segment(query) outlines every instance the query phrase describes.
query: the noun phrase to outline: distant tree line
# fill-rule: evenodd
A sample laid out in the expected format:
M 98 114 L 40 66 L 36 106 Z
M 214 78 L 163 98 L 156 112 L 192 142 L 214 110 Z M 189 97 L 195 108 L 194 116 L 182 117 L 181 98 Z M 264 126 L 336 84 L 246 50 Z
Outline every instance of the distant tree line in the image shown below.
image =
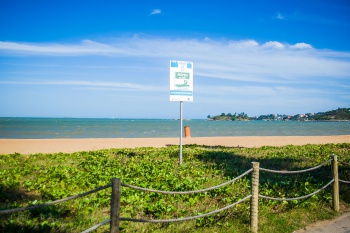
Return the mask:
M 208 119 L 215 120 L 225 120 L 229 121 L 242 120 L 250 120 L 250 119 L 247 114 L 243 112 L 237 114 L 236 112 L 233 114 L 229 113 L 225 114 L 226 113 L 221 113 L 221 115 L 213 116 L 212 118 L 209 114 L 207 117 Z
M 217 120 L 234 121 L 257 120 L 272 120 L 276 121 L 281 120 L 286 121 L 290 120 L 299 121 L 329 121 L 346 120 L 350 120 L 350 108 L 338 108 L 338 109 L 325 112 L 311 113 L 300 114 L 292 115 L 287 115 L 273 114 L 261 115 L 258 117 L 250 117 L 246 114 L 244 112 L 231 114 L 232 113 L 222 113 L 219 115 L 213 116 L 209 115 L 207 116 L 208 120 Z

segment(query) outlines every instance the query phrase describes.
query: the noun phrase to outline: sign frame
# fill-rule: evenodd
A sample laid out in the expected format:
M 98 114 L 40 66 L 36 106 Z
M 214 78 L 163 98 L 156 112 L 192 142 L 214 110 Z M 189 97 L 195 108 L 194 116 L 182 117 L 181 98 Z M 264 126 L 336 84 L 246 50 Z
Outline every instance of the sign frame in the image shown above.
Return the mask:
M 180 151 L 179 160 L 180 166 L 182 163 L 182 153 L 183 123 L 182 112 L 183 106 L 183 102 L 193 102 L 193 62 L 188 61 L 184 61 L 170 60 L 170 101 L 176 101 L 180 102 Z
M 193 102 L 193 62 L 187 61 L 170 60 L 170 101 L 176 101 Z

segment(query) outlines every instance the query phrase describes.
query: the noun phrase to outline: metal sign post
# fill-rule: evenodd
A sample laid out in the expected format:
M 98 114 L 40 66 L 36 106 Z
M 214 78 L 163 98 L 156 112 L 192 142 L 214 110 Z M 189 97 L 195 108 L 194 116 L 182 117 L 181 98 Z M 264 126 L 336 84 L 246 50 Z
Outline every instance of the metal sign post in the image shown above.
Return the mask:
M 183 124 L 182 113 L 182 109 L 183 101 L 180 101 L 180 158 L 179 162 L 181 166 L 182 162 L 182 146 L 183 130 Z
M 182 109 L 183 101 L 192 102 L 193 100 L 193 62 L 172 60 L 170 62 L 170 101 L 180 101 L 180 159 L 179 163 L 182 164 L 182 146 L 183 128 Z

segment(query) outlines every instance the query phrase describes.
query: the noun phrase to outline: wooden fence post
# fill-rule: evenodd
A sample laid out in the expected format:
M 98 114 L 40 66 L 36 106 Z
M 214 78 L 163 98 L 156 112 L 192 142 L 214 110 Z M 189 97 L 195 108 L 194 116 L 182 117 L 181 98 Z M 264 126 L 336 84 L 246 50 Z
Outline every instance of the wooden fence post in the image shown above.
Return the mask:
M 252 162 L 253 168 L 251 184 L 251 195 L 252 195 L 251 199 L 250 208 L 251 228 L 251 232 L 256 233 L 258 232 L 258 209 L 259 181 L 259 162 Z
M 110 219 L 111 219 L 110 226 L 110 233 L 119 233 L 119 224 L 120 210 L 120 206 L 121 186 L 121 179 L 119 178 L 112 178 L 112 191 L 111 200 Z
M 332 168 L 333 180 L 334 178 L 332 193 L 333 205 L 333 209 L 335 212 L 339 212 L 339 186 L 338 169 L 337 156 L 333 154 L 332 157 Z

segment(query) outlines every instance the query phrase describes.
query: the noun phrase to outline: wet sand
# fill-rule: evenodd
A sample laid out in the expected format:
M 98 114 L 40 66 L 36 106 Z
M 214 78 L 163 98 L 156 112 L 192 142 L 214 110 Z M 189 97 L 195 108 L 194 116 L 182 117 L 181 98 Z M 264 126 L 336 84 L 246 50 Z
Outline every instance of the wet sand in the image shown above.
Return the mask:
M 180 138 L 89 138 L 87 139 L 0 139 L 0 154 L 8 154 L 17 152 L 22 154 L 45 153 L 72 152 L 97 150 L 101 149 L 118 148 L 154 147 L 165 147 L 171 145 L 180 145 Z M 287 145 L 323 144 L 332 143 L 350 143 L 350 135 L 338 135 L 336 136 L 255 136 L 233 137 L 201 137 L 183 138 L 183 145 L 192 144 L 213 146 L 242 147 L 280 146 Z

